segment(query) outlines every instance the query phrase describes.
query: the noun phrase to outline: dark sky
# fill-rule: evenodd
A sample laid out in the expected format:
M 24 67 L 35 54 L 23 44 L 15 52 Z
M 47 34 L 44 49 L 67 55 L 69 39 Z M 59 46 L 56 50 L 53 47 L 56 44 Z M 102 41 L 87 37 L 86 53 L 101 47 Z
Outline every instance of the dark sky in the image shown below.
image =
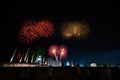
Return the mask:
M 0 57 L 2 61 L 5 59 L 3 59 L 7 54 L 7 56 L 11 55 L 15 48 L 18 47 L 26 47 L 26 46 L 20 43 L 17 38 L 18 30 L 20 27 L 23 21 L 31 19 L 38 19 L 44 17 L 49 19 L 55 22 L 56 26 L 57 27 L 54 28 L 59 29 L 59 24 L 64 21 L 71 20 L 80 20 L 84 19 L 85 20 L 89 23 L 91 31 L 87 38 L 85 39 L 79 39 L 81 40 L 76 39 L 66 40 L 62 38 L 57 30 L 55 35 L 52 39 L 48 40 L 44 39 L 40 39 L 35 43 L 31 46 L 34 47 L 37 45 L 42 45 L 42 47 L 48 48 L 49 45 L 55 44 L 59 45 L 64 44 L 68 46 L 69 51 L 69 55 L 68 57 L 75 54 L 77 56 L 78 55 L 83 58 L 78 60 L 82 60 L 84 61 L 86 59 L 91 59 L 93 58 L 89 58 L 85 55 L 91 55 L 90 57 L 95 54 L 95 60 L 98 60 L 98 55 L 103 54 L 103 56 L 106 56 L 107 53 L 111 52 L 111 53 L 117 50 L 117 51 L 120 50 L 120 46 L 119 29 L 119 18 L 118 14 L 115 13 L 112 0 L 102 0 L 90 1 L 92 0 L 85 1 L 87 0 L 79 1 L 79 2 L 74 0 L 72 1 L 46 1 L 38 0 L 40 1 L 32 0 L 11 0 L 7 2 L 7 15 L 6 24 L 3 26 L 2 27 L 1 34 L 2 32 L 2 38 L 1 45 L 2 43 L 1 57 Z M 120 54 L 117 53 L 117 57 L 119 58 L 120 58 Z M 113 61 L 114 62 L 118 61 L 118 59 Z M 112 57 L 115 58 L 117 58 L 116 57 Z M 74 58 L 77 59 L 76 57 Z

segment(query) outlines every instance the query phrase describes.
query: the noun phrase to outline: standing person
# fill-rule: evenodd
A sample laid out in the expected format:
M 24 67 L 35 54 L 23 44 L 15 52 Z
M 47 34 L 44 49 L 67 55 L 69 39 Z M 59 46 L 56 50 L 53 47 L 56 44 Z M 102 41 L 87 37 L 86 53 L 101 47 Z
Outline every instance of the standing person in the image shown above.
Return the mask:
M 66 80 L 66 72 L 65 74 L 66 71 L 64 67 L 62 67 L 61 76 L 61 80 Z
M 84 71 L 84 76 L 85 80 L 91 80 L 90 75 L 91 77 L 90 70 L 89 68 L 85 68 Z
M 54 80 L 52 79 L 53 75 L 52 77 L 53 73 L 52 72 L 53 70 L 51 65 L 48 70 L 48 79 L 46 80 Z
M 80 65 L 77 65 L 76 69 L 75 73 L 76 71 L 76 80 L 84 80 L 82 72 L 82 69 L 78 66 Z
M 98 74 L 99 76 L 98 75 L 99 79 L 97 80 L 112 80 L 111 72 L 109 68 L 106 67 L 98 70 Z

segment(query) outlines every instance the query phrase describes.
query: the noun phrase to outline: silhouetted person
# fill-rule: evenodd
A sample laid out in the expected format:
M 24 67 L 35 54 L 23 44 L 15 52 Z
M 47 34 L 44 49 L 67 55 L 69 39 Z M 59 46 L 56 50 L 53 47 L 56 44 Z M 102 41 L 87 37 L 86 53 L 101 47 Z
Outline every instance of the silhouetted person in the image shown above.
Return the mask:
M 99 80 L 112 80 L 111 73 L 109 68 L 105 67 L 106 68 L 102 68 L 98 70 Z
M 110 68 L 111 70 L 111 75 L 113 80 L 120 80 L 120 67 L 114 67 Z
M 90 80 L 91 75 L 90 72 L 89 68 L 85 68 L 84 73 L 85 80 Z
M 98 76 L 97 72 L 98 68 L 96 67 L 91 67 L 89 68 L 90 72 L 90 80 L 98 80 Z
M 52 77 L 53 73 L 52 70 L 53 72 L 52 66 L 50 66 L 48 70 L 48 76 L 47 80 L 52 80 L 52 79 L 53 75 Z
M 66 71 L 64 67 L 62 67 L 61 76 L 60 75 L 61 79 L 59 80 L 66 80 Z
M 76 71 L 75 76 L 76 74 L 75 80 L 84 80 L 83 77 L 82 73 L 82 69 L 80 68 L 78 64 L 77 65 L 77 66 L 75 70 L 76 70 L 75 73 Z

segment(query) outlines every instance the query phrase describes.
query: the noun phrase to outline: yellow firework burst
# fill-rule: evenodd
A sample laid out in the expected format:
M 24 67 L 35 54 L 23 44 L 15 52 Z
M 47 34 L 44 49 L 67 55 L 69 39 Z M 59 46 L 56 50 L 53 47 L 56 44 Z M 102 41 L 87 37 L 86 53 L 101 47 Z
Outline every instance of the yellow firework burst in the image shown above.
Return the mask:
M 71 29 L 67 28 L 69 27 L 64 27 L 62 31 L 62 33 L 63 37 L 67 38 L 71 38 L 72 36 Z
M 83 24 L 83 22 L 75 21 L 73 22 L 66 22 L 61 25 L 61 32 L 62 36 L 68 39 L 74 37 L 82 38 L 86 37 L 90 30 L 89 29 L 89 25 L 88 24 L 84 22 Z

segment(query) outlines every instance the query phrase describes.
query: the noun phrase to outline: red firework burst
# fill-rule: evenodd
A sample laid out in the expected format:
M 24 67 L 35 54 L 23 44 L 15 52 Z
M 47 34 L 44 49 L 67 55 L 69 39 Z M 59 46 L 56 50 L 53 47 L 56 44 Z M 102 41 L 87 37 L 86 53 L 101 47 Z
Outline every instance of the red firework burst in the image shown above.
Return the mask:
M 50 45 L 49 51 L 48 49 L 50 56 L 54 56 L 54 58 L 57 54 L 58 52 L 58 47 L 56 45 L 52 45 L 51 47 Z
M 59 52 L 60 60 L 65 58 L 67 55 L 67 51 L 68 53 L 67 48 L 67 47 L 63 45 L 61 47 L 60 45 Z
M 36 28 L 34 24 L 35 23 L 31 21 L 27 21 L 22 27 L 20 30 L 19 35 L 18 36 L 20 40 L 24 43 L 29 44 L 30 43 L 38 37 L 38 34 Z
M 59 47 L 55 45 L 51 45 L 53 46 L 50 46 L 49 50 L 47 51 L 49 51 L 49 55 L 55 57 L 56 57 L 56 56 L 60 58 L 61 61 L 63 59 L 66 58 L 67 54 L 68 50 L 67 52 L 67 47 L 63 45 L 62 45 Z
M 41 37 L 48 37 L 52 36 L 52 35 L 54 32 L 54 27 L 53 23 L 47 20 L 41 20 L 43 21 L 38 21 L 40 22 L 36 23 L 36 29 L 37 29 L 39 33 L 37 34 Z

